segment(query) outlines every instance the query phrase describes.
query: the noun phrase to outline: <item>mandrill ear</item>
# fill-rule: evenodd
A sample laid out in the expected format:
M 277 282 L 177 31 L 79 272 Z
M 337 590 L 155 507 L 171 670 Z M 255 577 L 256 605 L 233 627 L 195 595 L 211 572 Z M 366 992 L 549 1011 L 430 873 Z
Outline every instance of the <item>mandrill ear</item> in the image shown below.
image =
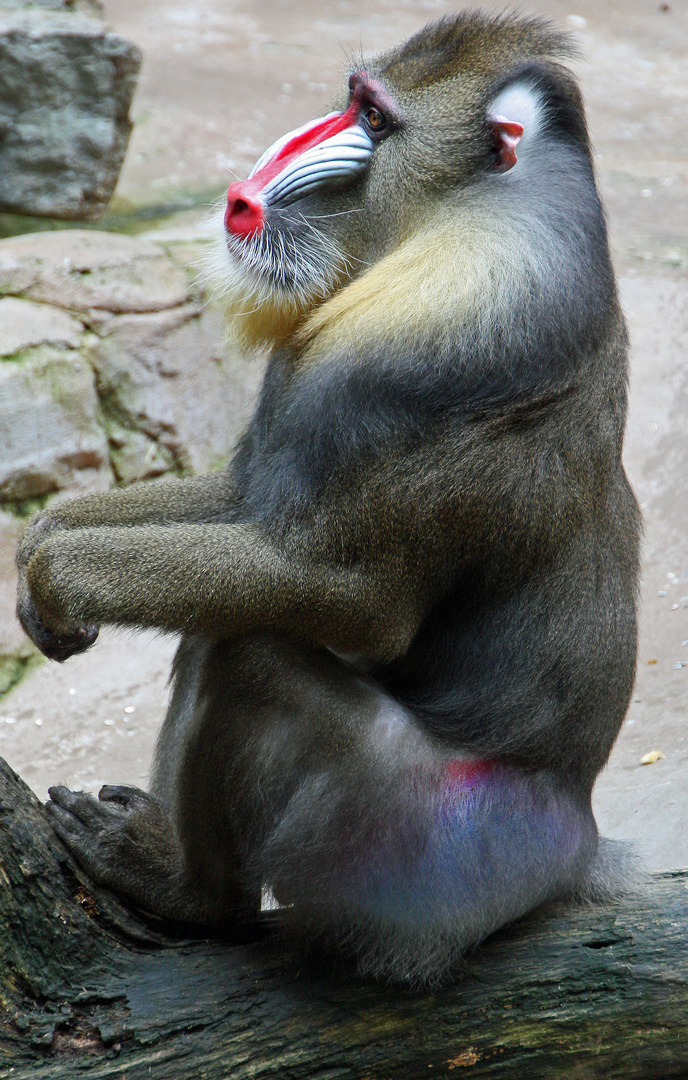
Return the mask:
M 506 172 L 515 166 L 518 160 L 515 151 L 517 144 L 522 143 L 521 150 L 526 140 L 530 143 L 541 127 L 541 106 L 538 93 L 528 83 L 521 81 L 509 84 L 493 99 L 488 110 L 488 120 L 494 133 L 497 156 L 495 171 Z
M 516 121 L 510 121 L 504 116 L 491 116 L 491 123 L 497 142 L 498 158 L 494 168 L 498 172 L 505 172 L 512 168 L 517 162 L 517 157 L 515 153 L 515 148 L 523 136 L 524 126 Z

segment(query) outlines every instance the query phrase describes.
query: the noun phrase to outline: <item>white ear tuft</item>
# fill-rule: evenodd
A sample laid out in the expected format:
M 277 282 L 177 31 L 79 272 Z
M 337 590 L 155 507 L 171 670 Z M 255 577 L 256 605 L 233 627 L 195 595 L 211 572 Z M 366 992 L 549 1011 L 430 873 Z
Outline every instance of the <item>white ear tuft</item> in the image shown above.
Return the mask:
M 493 119 L 499 119 L 517 123 L 523 125 L 524 131 L 520 145 L 522 152 L 538 134 L 542 124 L 542 108 L 540 95 L 528 82 L 518 81 L 509 85 L 496 96 L 491 103 L 488 110 L 488 118 Z

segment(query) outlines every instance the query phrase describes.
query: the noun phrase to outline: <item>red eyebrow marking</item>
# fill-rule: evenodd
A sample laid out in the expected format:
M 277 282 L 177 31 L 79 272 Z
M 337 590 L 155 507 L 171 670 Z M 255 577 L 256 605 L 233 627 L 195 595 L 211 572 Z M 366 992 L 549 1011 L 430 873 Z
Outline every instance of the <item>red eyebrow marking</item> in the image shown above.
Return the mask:
M 398 116 L 398 111 L 384 85 L 377 79 L 365 70 L 353 72 L 349 79 L 349 88 L 354 94 L 352 104 L 356 103 L 360 106 L 366 97 L 388 115 L 389 119 L 396 120 Z

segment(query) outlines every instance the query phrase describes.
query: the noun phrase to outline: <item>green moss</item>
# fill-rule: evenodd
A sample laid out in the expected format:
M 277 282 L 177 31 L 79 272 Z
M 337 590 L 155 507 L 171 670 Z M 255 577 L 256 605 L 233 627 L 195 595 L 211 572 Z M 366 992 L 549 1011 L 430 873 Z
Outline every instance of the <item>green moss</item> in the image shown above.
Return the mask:
M 42 361 L 47 362 L 52 362 L 57 359 L 64 359 L 68 361 L 79 360 L 82 354 L 80 350 L 64 344 L 48 342 L 43 342 L 39 344 L 27 346 L 12 353 L 0 357 L 0 363 L 11 362 L 17 364 L 28 362 L 34 363 Z
M 55 493 L 49 492 L 39 496 L 29 499 L 0 502 L 0 508 L 14 517 L 24 520 L 30 518 L 39 511 L 44 509 Z
M 9 354 L 3 355 L 0 359 L 0 363 L 10 362 L 15 363 L 20 363 L 28 359 L 32 352 L 33 351 L 31 347 L 26 347 L 28 348 L 21 349 Z
M 98 386 L 99 397 L 98 414 L 98 423 L 108 439 L 110 464 L 117 486 L 124 486 L 137 481 L 167 475 L 184 475 L 171 450 L 160 444 L 144 430 L 134 425 L 130 414 L 123 409 L 116 393 L 109 391 L 103 392 L 102 387 Z
M 42 658 L 39 653 L 34 652 L 25 657 L 10 655 L 0 656 L 0 700 L 11 690 L 19 684 L 36 666 L 42 662 Z

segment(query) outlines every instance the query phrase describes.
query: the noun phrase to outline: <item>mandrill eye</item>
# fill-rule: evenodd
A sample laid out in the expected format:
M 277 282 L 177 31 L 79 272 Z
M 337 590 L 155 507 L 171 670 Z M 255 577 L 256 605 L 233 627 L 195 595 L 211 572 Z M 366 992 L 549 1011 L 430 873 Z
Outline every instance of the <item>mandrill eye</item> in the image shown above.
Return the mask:
M 367 125 L 372 132 L 377 133 L 383 131 L 387 124 L 386 117 L 376 107 L 371 107 L 365 111 L 364 117 Z

